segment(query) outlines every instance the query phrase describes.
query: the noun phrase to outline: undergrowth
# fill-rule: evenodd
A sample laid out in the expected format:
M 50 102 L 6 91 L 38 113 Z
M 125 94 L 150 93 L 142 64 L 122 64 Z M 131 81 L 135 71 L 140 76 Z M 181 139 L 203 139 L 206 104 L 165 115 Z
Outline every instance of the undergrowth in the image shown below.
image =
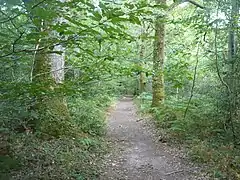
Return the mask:
M 115 99 L 110 96 L 103 94 L 94 95 L 70 97 L 68 97 L 67 102 L 70 118 L 68 121 L 64 121 L 60 118 L 56 118 L 50 119 L 48 115 L 41 123 L 41 128 L 34 132 L 25 128 L 23 131 L 19 131 L 14 127 L 18 127 L 18 122 L 13 123 L 9 118 L 7 123 L 2 122 L 3 127 L 0 131 L 0 179 L 8 180 L 12 179 L 17 180 L 31 180 L 35 179 L 52 180 L 64 180 L 71 179 L 82 180 L 89 179 L 93 180 L 99 178 L 99 167 L 98 162 L 106 150 L 105 144 L 102 137 L 105 133 L 105 112 L 107 108 L 112 102 Z M 19 125 L 21 122 L 19 119 Z
M 207 163 L 211 168 L 209 171 L 213 178 L 221 180 L 235 180 L 240 179 L 240 146 L 234 146 L 232 133 L 230 129 L 224 129 L 223 122 L 223 117 L 216 115 L 214 107 L 211 103 L 211 100 L 202 102 L 197 99 L 193 99 L 186 117 L 184 119 L 184 115 L 187 104 L 187 100 L 180 101 L 175 98 L 167 99 L 162 107 L 158 108 L 151 108 L 151 101 L 152 98 L 150 93 L 142 93 L 136 100 L 137 105 L 139 106 L 140 112 L 144 114 L 149 113 L 152 115 L 157 128 L 161 129 L 167 141 L 172 142 L 184 143 L 188 149 L 191 159 L 199 163 Z M 236 129 L 240 127 L 240 122 L 235 122 Z M 238 139 L 240 136 L 239 132 L 236 131 Z

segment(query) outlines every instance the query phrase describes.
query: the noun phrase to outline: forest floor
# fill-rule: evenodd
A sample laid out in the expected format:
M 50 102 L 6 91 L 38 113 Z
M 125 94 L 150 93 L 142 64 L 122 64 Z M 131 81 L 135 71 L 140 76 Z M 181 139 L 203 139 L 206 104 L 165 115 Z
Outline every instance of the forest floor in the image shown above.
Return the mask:
M 200 167 L 192 163 L 187 157 L 186 152 L 175 145 L 170 145 L 166 142 L 162 141 L 154 127 L 154 125 L 147 119 L 141 119 L 137 114 L 137 110 L 131 98 L 125 97 L 117 103 L 115 108 L 111 113 L 108 119 L 108 129 L 107 138 L 109 142 L 110 151 L 104 158 L 102 171 L 101 180 L 208 180 L 209 178 L 206 173 L 203 172 L 203 167 Z

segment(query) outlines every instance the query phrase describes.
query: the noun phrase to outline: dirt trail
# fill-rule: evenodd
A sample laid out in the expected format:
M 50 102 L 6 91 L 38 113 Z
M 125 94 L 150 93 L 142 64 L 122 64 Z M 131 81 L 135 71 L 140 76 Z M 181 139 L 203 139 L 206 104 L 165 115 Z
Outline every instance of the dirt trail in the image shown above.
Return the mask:
M 116 104 L 116 109 L 114 110 L 109 118 L 108 125 L 108 134 L 112 147 L 112 152 L 105 157 L 104 167 L 101 180 L 208 180 L 200 171 L 200 168 L 194 166 L 182 157 L 181 153 L 177 152 L 177 150 L 159 141 L 155 142 L 156 137 L 152 131 L 152 127 L 147 124 L 145 120 L 138 120 L 138 117 L 136 113 L 136 109 L 131 98 L 124 98 Z

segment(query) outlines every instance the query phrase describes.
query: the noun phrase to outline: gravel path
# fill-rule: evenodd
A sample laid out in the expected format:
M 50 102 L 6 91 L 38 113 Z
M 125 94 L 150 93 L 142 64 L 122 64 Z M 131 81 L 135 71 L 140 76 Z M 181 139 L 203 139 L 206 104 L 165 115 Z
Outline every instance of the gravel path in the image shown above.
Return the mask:
M 184 158 L 185 155 L 179 150 L 157 140 L 152 126 L 148 124 L 146 120 L 139 119 L 136 113 L 136 109 L 131 98 L 124 98 L 116 104 L 116 108 L 110 115 L 108 123 L 108 136 L 110 145 L 112 148 L 110 153 L 106 155 L 103 165 L 104 166 L 102 175 L 100 179 L 103 180 L 208 180 L 205 174 L 200 171 L 200 168 L 195 166 Z

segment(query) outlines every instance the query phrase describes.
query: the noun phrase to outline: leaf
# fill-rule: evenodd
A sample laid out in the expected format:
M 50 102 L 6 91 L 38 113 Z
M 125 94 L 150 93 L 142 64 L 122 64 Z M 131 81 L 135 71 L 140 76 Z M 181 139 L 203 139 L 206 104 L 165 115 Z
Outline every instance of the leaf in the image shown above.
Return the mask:
M 141 25 L 141 22 L 137 16 L 131 15 L 130 15 L 129 19 L 131 20 L 129 21 L 135 24 Z
M 124 22 L 129 22 L 130 21 L 129 18 L 123 17 L 113 17 L 111 20 L 111 22 L 115 23 Z
M 98 22 L 100 22 L 100 21 L 102 18 L 101 14 L 97 13 L 99 12 L 94 12 L 93 15 L 92 19 Z

